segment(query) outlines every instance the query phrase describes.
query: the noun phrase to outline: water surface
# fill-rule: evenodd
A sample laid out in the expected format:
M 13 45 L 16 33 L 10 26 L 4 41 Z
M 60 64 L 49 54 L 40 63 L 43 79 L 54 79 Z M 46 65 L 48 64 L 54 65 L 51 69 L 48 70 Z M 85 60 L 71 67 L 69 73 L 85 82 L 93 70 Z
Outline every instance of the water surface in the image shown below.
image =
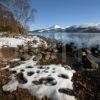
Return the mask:
M 44 32 L 40 33 L 33 33 L 34 35 L 38 35 L 47 37 L 55 39 L 63 42 L 64 43 L 68 43 L 73 42 L 80 47 L 87 46 L 89 46 L 98 45 L 96 44 L 100 45 L 100 33 L 70 33 L 72 32 L 68 33 L 64 33 L 63 31 L 63 33 L 57 32 L 59 33 L 47 32 Z

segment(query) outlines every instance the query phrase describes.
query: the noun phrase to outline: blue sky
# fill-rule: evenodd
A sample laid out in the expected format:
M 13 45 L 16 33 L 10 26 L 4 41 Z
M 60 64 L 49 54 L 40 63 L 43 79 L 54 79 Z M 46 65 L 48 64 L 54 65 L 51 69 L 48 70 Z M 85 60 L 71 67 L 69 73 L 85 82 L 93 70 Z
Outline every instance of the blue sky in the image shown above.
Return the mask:
M 35 8 L 36 10 L 37 8 L 37 13 L 35 15 L 35 21 L 31 23 L 31 29 L 35 29 L 48 27 L 53 25 L 55 24 L 59 25 L 63 27 L 71 25 L 79 24 L 90 23 L 96 23 L 100 22 L 100 0 L 31 0 L 31 6 Z

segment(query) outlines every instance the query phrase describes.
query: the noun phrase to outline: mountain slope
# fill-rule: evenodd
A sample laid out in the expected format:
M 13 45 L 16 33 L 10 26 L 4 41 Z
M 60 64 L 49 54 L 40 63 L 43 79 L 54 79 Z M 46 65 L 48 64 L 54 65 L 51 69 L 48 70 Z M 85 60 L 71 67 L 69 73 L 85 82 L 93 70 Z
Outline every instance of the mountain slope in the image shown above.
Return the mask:
M 64 28 L 61 27 L 57 25 L 54 25 L 48 28 L 44 29 L 33 30 L 32 32 L 88 32 L 99 33 L 100 31 L 100 23 L 98 24 L 89 24 L 75 25 Z

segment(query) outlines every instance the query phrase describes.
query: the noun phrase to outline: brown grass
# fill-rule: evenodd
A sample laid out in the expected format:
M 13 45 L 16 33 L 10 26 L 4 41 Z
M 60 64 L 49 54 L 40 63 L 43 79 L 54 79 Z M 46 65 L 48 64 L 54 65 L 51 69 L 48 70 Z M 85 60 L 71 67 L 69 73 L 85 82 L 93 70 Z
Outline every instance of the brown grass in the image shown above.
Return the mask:
M 14 57 L 14 48 L 8 47 L 4 47 L 0 49 L 0 61 L 2 61 L 7 62 L 13 59 Z

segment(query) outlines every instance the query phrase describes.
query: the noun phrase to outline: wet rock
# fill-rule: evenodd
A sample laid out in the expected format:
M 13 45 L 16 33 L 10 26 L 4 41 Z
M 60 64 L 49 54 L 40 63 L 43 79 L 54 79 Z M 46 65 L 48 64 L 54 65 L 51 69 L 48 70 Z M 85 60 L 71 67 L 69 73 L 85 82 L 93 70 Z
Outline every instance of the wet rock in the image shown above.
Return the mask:
M 23 72 L 26 70 L 22 69 L 19 71 Z
M 47 75 L 51 77 L 51 74 Z
M 25 61 L 30 59 L 31 57 L 29 54 L 25 53 L 21 55 L 20 56 L 21 61 Z
M 44 69 L 43 66 L 39 66 L 41 67 L 37 67 L 40 69 Z
M 47 72 L 49 71 L 45 70 L 42 72 L 49 73 Z
M 92 53 L 95 54 L 97 50 L 97 48 L 96 47 L 92 47 L 91 50 Z
M 26 68 L 34 68 L 31 66 L 26 66 Z
M 86 49 L 87 54 L 91 54 L 92 53 L 90 49 Z
M 31 82 L 35 85 L 39 85 L 43 84 L 39 81 L 35 80 Z
M 40 73 L 40 70 L 37 70 L 36 73 Z
M 92 69 L 98 69 L 99 67 L 99 66 L 95 61 L 91 60 L 90 59 Z
M 22 72 L 18 74 L 17 77 L 19 83 L 23 84 L 27 83 L 27 80 L 24 76 Z
M 36 40 L 31 41 L 34 43 L 32 44 L 37 44 L 38 41 Z
M 57 51 L 56 53 L 57 49 L 53 48 L 51 47 L 53 46 L 43 49 L 45 48 L 42 48 L 38 49 L 41 51 L 37 54 L 41 56 L 38 56 L 38 60 L 39 62 L 37 63 L 43 65 L 52 64 L 57 61 Z
M 58 43 L 57 44 L 57 48 L 58 52 L 62 52 L 63 44 L 64 43 L 60 42 Z
M 19 64 L 23 64 L 19 61 L 13 61 L 15 62 L 10 62 L 10 66 L 11 68 L 21 65 Z
M 94 56 L 100 58 L 100 45 L 96 45 L 98 46 L 91 47 L 91 51 Z
M 29 76 L 31 76 L 35 73 L 33 72 L 28 72 L 27 75 Z
M 40 83 L 47 85 L 56 85 L 57 83 L 57 81 L 52 77 L 46 77 L 48 78 L 43 78 L 39 79 Z
M 58 90 L 61 94 L 62 93 L 69 95 L 74 96 L 74 94 L 73 90 L 66 88 L 61 88 Z
M 12 74 L 16 74 L 18 72 L 15 71 L 11 71 Z
M 33 61 L 37 61 L 37 58 L 35 57 L 34 56 Z
M 71 44 L 66 44 L 65 46 L 66 50 L 66 54 L 72 56 L 74 56 L 75 50 L 76 52 L 76 48 L 74 44 L 75 43 L 69 43 Z
M 50 52 L 47 52 L 46 57 L 45 55 L 45 60 L 50 60 Z
M 55 70 L 55 68 L 51 69 L 54 70 Z
M 55 73 L 55 71 L 52 71 L 52 73 Z
M 50 59 L 54 60 L 58 58 L 57 57 L 56 54 L 52 54 L 50 58 Z
M 65 79 L 68 79 L 69 78 L 68 75 L 62 74 L 60 74 L 57 76 Z
M 49 68 L 50 67 L 46 67 L 47 71 Z
M 97 63 L 95 61 L 88 58 L 87 55 L 83 55 L 82 58 L 82 63 L 83 63 L 85 68 L 98 69 L 99 67 Z

